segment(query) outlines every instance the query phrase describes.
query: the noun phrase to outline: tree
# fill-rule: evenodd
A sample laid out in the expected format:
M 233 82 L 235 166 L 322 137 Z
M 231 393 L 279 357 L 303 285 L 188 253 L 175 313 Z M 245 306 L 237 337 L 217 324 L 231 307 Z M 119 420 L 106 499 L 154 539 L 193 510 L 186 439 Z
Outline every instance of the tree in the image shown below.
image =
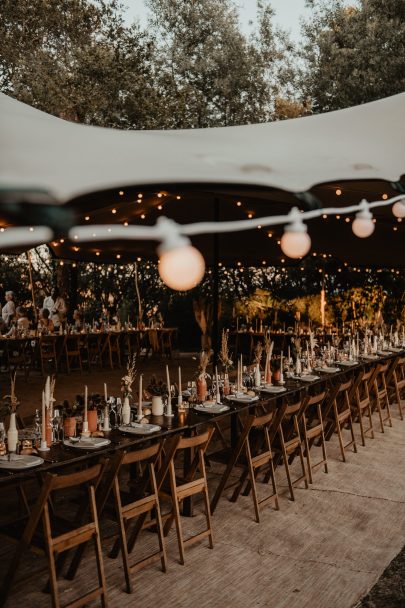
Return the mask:
M 405 4 L 402 0 L 353 0 L 354 6 L 349 6 L 342 0 L 319 1 L 309 0 L 308 4 L 314 9 L 311 18 L 305 25 L 303 31 L 306 39 L 303 54 L 307 69 L 304 80 L 303 95 L 312 98 L 314 112 L 330 111 L 371 101 L 405 91 Z
M 151 61 L 153 54 L 153 45 L 146 33 L 141 32 L 137 24 L 128 29 L 124 26 L 121 6 L 118 0 L 35 0 L 3 0 L 0 4 L 0 89 L 26 103 L 60 117 L 90 124 L 128 128 L 149 126 L 148 120 L 150 107 L 154 102 Z
M 258 28 L 249 39 L 241 32 L 234 0 L 197 0 L 185 2 L 181 0 L 147 0 L 152 15 L 150 26 L 158 43 L 158 62 L 157 85 L 164 109 L 159 126 L 163 128 L 198 128 L 244 124 L 269 120 L 272 116 L 275 99 L 290 79 L 289 71 L 281 68 L 288 45 L 286 38 L 272 27 L 273 11 L 268 4 L 258 3 Z

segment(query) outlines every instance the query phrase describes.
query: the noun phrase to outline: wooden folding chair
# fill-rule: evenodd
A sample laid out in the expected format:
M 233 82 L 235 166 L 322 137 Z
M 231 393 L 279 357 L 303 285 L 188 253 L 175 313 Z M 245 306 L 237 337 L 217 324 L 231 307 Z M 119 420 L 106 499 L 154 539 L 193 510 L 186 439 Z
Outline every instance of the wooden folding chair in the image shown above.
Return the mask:
M 401 393 L 405 388 L 405 356 L 401 356 L 396 358 L 389 370 L 388 375 L 386 379 L 389 389 L 392 389 L 393 395 L 395 398 L 398 408 L 399 413 L 401 420 L 404 420 L 403 409 L 401 403 Z
M 98 579 L 98 586 L 65 606 L 64 608 L 79 608 L 99 598 L 102 607 L 107 607 L 106 589 L 98 519 L 95 497 L 95 489 L 99 482 L 104 468 L 104 464 L 97 464 L 85 470 L 61 476 L 47 474 L 37 501 L 32 510 L 18 543 L 16 551 L 10 562 L 0 593 L 0 606 L 4 606 L 8 597 L 19 563 L 25 551 L 30 548 L 40 552 L 43 545 L 48 559 L 49 581 L 53 608 L 61 608 L 57 582 L 57 564 L 56 559 L 62 553 L 80 545 L 93 541 L 95 550 Z M 59 522 L 55 519 L 51 502 L 51 496 L 52 492 L 80 486 L 84 484 L 88 485 L 88 500 L 86 505 L 87 509 L 80 508 L 80 517 L 73 521 L 67 522 L 63 520 L 64 527 L 62 532 L 54 535 L 54 529 Z M 39 524 L 42 519 L 43 537 L 39 538 L 40 543 L 38 546 L 36 534 L 39 534 Z M 85 513 L 88 517 L 86 522 L 84 518 Z
M 325 391 L 317 395 L 306 397 L 303 407 L 303 430 L 308 473 L 308 479 L 309 483 L 313 483 L 313 479 L 312 474 L 313 470 L 319 466 L 323 465 L 325 473 L 328 473 L 327 457 L 322 412 L 322 405 L 325 401 L 326 393 Z M 311 460 L 310 449 L 316 439 L 319 439 L 322 452 L 322 459 L 314 465 Z
M 353 447 L 353 451 L 357 454 L 357 449 L 354 432 L 350 405 L 349 392 L 353 384 L 352 378 L 349 381 L 341 383 L 334 387 L 330 396 L 333 404 L 333 408 L 335 423 L 335 428 L 338 436 L 339 444 L 343 462 L 346 462 L 345 448 Z M 342 432 L 342 427 L 346 426 L 348 425 L 351 435 L 351 440 L 346 444 L 344 444 Z
M 384 425 L 387 420 L 390 427 L 392 427 L 392 423 L 386 378 L 386 374 L 389 367 L 389 363 L 383 364 L 381 363 L 377 365 L 372 382 L 372 388 L 375 406 L 378 412 L 380 423 L 381 432 L 385 433 Z M 386 414 L 384 418 L 383 414 L 383 410 L 385 406 Z
M 160 351 L 163 356 L 167 356 L 172 359 L 173 347 L 173 335 L 174 331 L 172 329 L 164 328 L 159 330 L 160 346 Z
M 304 459 L 303 440 L 300 431 L 300 426 L 302 418 L 304 400 L 300 400 L 294 404 L 286 406 L 283 419 L 278 429 L 278 433 L 280 444 L 280 450 L 284 463 L 291 500 L 295 500 L 294 492 L 293 488 L 294 484 L 304 481 L 306 488 L 308 488 L 308 479 Z M 301 466 L 301 475 L 293 481 L 291 478 L 290 465 L 294 457 L 298 453 Z
M 121 359 L 120 338 L 120 334 L 111 332 L 107 334 L 107 335 L 104 343 L 101 350 L 101 358 L 106 357 L 109 363 L 111 369 L 114 369 L 115 364 L 117 363 L 119 368 L 122 368 Z
M 119 526 L 120 545 L 122 553 L 127 592 L 132 593 L 131 573 L 136 572 L 150 564 L 160 560 L 163 573 L 167 568 L 167 562 L 162 520 L 155 473 L 155 467 L 161 455 L 162 444 L 156 444 L 146 448 L 128 453 L 123 452 L 121 460 L 116 470 L 113 489 L 115 502 L 116 515 Z M 129 553 L 134 547 L 128 548 L 127 531 L 131 520 L 147 514 L 152 515 L 149 521 L 143 520 L 142 528 L 157 526 L 157 531 L 159 550 L 132 565 L 129 562 Z M 126 499 L 120 488 L 119 475 L 123 465 L 145 465 L 143 476 L 137 483 L 135 488 L 137 491 L 135 500 L 130 492 Z M 152 516 L 154 511 L 157 516 Z
M 141 347 L 140 344 L 140 335 L 138 331 L 132 331 L 125 334 L 124 343 L 124 354 L 127 361 L 132 359 L 133 355 L 139 356 Z
M 86 337 L 86 343 L 85 348 L 87 352 L 87 357 L 89 371 L 91 368 L 96 366 L 100 368 L 102 367 L 102 341 L 106 338 L 105 334 L 88 334 Z
M 252 490 L 256 521 L 259 519 L 260 504 L 257 504 L 257 489 L 255 480 L 260 468 L 265 474 L 264 483 L 268 483 L 271 478 L 273 486 L 273 498 L 269 497 L 267 501 L 276 504 L 276 491 L 271 443 L 277 431 L 285 411 L 286 403 L 278 408 L 262 415 L 248 415 L 242 424 L 241 432 L 234 448 L 222 450 L 209 455 L 210 460 L 224 462 L 226 466 L 211 502 L 211 513 L 214 512 L 224 491 L 236 486 L 231 500 L 236 500 L 242 490 L 243 484 L 247 481 L 244 496 Z M 234 467 L 242 467 L 242 474 L 236 482 L 227 484 Z M 270 443 L 270 450 L 267 443 L 267 435 Z M 262 453 L 263 462 L 259 465 Z M 254 461 L 255 456 L 259 458 Z
M 185 562 L 185 547 L 207 537 L 209 541 L 209 548 L 213 549 L 213 537 L 207 477 L 205 467 L 204 454 L 215 429 L 211 428 L 203 434 L 192 437 L 177 437 L 167 456 L 172 505 L 172 512 L 165 525 L 165 534 L 170 529 L 173 519 L 175 523 L 181 564 Z M 183 500 L 197 494 L 203 494 L 206 523 L 205 529 L 184 540 L 180 512 L 180 505 Z M 196 452 L 184 478 L 176 478 L 175 463 L 176 457 L 180 451 L 191 450 Z M 198 471 L 200 475 L 196 477 Z
M 58 373 L 58 360 L 56 350 L 56 346 L 57 336 L 47 335 L 41 335 L 39 342 L 39 350 L 41 366 L 42 375 L 49 374 L 49 373 L 56 374 Z
M 370 380 L 374 372 L 374 368 L 366 372 L 363 368 L 358 374 L 354 382 L 349 396 L 350 396 L 352 412 L 359 423 L 362 445 L 366 446 L 365 439 L 368 433 L 370 433 L 370 437 L 374 440 L 374 434 L 369 386 Z M 369 427 L 365 429 L 364 422 L 364 417 L 368 415 L 369 421 Z
M 251 489 L 255 516 L 255 522 L 260 523 L 260 510 L 269 504 L 273 504 L 278 511 L 279 507 L 278 495 L 273 464 L 273 453 L 270 440 L 269 429 L 272 424 L 276 414 L 274 410 L 261 416 L 250 415 L 245 423 L 248 430 L 244 444 L 244 457 L 240 462 L 242 468 L 242 472 L 230 501 L 235 502 L 242 490 L 244 483 L 247 481 L 246 495 Z M 273 492 L 260 500 L 259 501 L 256 482 L 259 473 L 265 474 L 265 478 L 266 484 L 271 479 Z
M 71 334 L 65 336 L 63 347 L 63 352 L 67 370 L 67 372 L 69 375 L 72 369 L 79 369 L 81 375 L 83 370 L 82 368 L 81 345 L 81 337 L 78 335 Z M 76 364 L 76 368 L 72 367 Z

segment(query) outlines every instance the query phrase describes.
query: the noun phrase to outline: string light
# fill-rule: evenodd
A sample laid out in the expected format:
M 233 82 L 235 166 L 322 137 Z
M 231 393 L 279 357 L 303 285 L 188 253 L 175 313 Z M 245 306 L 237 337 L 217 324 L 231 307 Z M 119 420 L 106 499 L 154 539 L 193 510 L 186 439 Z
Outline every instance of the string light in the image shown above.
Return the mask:
M 387 200 L 388 198 L 388 194 L 384 193 L 383 195 L 382 193 L 382 198 L 383 200 Z
M 242 205 L 241 201 L 237 201 L 236 205 L 239 207 Z
M 405 203 L 402 201 L 397 201 L 393 206 L 392 211 L 395 217 L 400 218 L 405 218 Z
M 119 195 L 122 196 L 124 195 L 124 191 L 120 190 L 122 191 L 119 191 Z
M 113 213 L 111 214 L 116 214 L 117 212 L 117 211 L 114 207 L 111 212 Z
M 352 224 L 352 230 L 355 235 L 360 238 L 366 238 L 370 236 L 375 230 L 375 226 L 372 220 L 372 215 L 369 209 L 367 201 L 363 200 L 360 204 L 360 210 L 356 214 L 356 216 Z
M 342 194 L 342 190 L 338 188 L 337 190 L 336 188 L 336 195 L 339 196 Z
M 302 220 L 298 209 L 295 207 L 290 211 L 289 216 L 291 222 L 286 226 L 285 231 L 281 239 L 281 249 L 288 257 L 297 258 L 304 256 L 309 252 L 311 245 L 311 240 L 307 232 L 307 227 Z
M 89 221 L 90 220 L 90 216 L 85 216 L 84 220 L 85 218 L 85 221 Z

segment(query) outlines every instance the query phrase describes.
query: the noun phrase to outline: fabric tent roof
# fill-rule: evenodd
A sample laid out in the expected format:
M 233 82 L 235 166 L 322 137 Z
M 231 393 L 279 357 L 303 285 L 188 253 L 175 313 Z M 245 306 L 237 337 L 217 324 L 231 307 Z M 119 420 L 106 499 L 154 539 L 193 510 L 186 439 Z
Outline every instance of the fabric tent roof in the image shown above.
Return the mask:
M 244 264 L 282 264 L 283 255 L 277 243 L 283 227 L 273 230 L 273 238 L 268 238 L 268 230 L 257 231 L 261 216 L 282 214 L 298 203 L 301 208 L 307 208 L 308 201 L 298 201 L 299 193 L 307 191 L 315 195 L 321 206 L 344 206 L 358 202 L 365 196 L 369 201 L 379 199 L 384 192 L 390 197 L 397 193 L 389 182 L 396 182 L 404 174 L 405 142 L 405 93 L 360 106 L 326 114 L 268 124 L 198 130 L 168 131 L 122 131 L 85 126 L 53 117 L 0 93 L 0 128 L 3 152 L 0 158 L 0 193 L 25 188 L 49 193 L 49 197 L 38 194 L 37 202 L 55 201 L 71 212 L 60 235 L 65 242 L 54 241 L 53 250 L 59 258 L 127 262 L 139 257 L 155 257 L 156 243 L 147 241 L 95 243 L 78 245 L 65 238 L 68 225 L 85 223 L 88 216 L 92 223 L 133 223 L 154 224 L 158 216 L 163 214 L 183 223 L 214 219 L 215 200 L 218 201 L 219 221 L 246 218 L 249 212 L 253 214 L 252 231 L 219 236 L 219 257 L 223 263 L 237 262 L 240 257 Z M 351 225 L 335 219 L 310 221 L 309 228 L 313 243 L 312 251 L 364 266 L 403 266 L 405 262 L 404 224 L 395 224 L 390 208 L 376 210 L 377 226 L 373 237 L 361 241 L 352 235 Z M 0 223 L 44 223 L 39 209 L 32 215 L 3 204 L 0 208 Z M 213 262 L 213 236 L 203 235 L 192 240 L 204 255 L 208 264 Z M 137 192 L 143 192 L 142 204 L 136 204 Z M 342 189 L 342 196 L 336 197 L 336 188 Z M 159 189 L 164 191 L 163 199 L 158 197 Z
M 81 125 L 53 117 L 4 95 L 0 94 L 0 129 L 3 153 L 0 162 L 0 188 L 26 187 L 46 190 L 59 202 L 63 203 L 73 198 L 97 191 L 134 185 L 171 184 L 225 184 L 279 188 L 295 192 L 306 191 L 316 184 L 338 180 L 380 179 L 396 182 L 404 172 L 405 142 L 405 93 L 359 106 L 325 114 L 272 123 L 233 127 L 172 131 L 125 131 Z

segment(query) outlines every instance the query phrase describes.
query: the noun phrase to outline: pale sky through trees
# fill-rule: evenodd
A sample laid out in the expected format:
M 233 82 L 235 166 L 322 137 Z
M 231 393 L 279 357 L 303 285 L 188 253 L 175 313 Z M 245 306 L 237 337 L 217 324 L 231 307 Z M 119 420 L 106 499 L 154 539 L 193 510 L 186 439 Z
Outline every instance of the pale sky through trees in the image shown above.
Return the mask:
M 270 3 L 276 11 L 275 23 L 284 29 L 289 30 L 293 39 L 297 41 L 300 37 L 300 17 L 308 15 L 308 11 L 305 7 L 305 0 L 271 0 Z M 249 21 L 255 21 L 257 0 L 236 0 L 240 7 L 240 15 L 243 28 L 247 33 L 249 30 Z M 128 7 L 127 15 L 130 22 L 135 18 L 139 18 L 143 26 L 146 21 L 147 10 L 145 6 L 144 0 L 124 0 L 124 4 Z

